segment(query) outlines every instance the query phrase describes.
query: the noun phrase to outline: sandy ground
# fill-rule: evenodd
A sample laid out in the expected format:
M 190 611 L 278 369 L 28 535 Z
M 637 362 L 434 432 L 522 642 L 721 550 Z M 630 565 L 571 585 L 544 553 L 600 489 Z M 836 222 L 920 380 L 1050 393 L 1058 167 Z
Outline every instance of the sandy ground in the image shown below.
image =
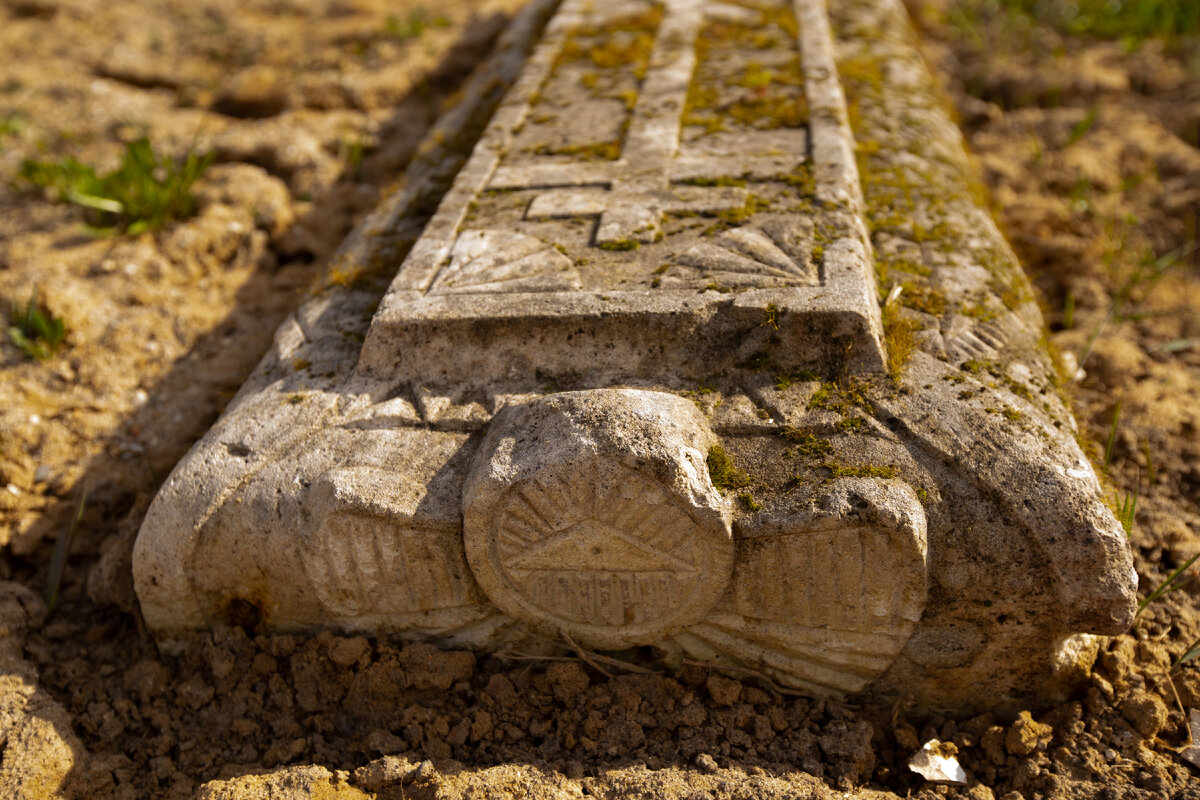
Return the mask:
M 521 0 L 444 0 L 436 9 L 379 0 L 145 0 L 115 5 L 68 0 L 5 0 L 0 12 L 0 307 L 27 300 L 33 287 L 69 327 L 65 346 L 51 361 L 31 362 L 5 340 L 0 350 L 0 796 L 402 797 L 521 796 L 794 797 L 958 796 L 976 798 L 1197 797 L 1198 773 L 1174 753 L 1186 738 L 1181 704 L 1200 709 L 1200 666 L 1169 667 L 1200 634 L 1200 587 L 1193 583 L 1149 607 L 1131 634 L 1111 640 L 1075 702 L 1013 718 L 921 718 L 907 710 L 813 701 L 694 669 L 670 677 L 565 661 L 522 662 L 358 639 L 257 636 L 235 627 L 198 638 L 176 656 L 162 656 L 141 629 L 128 575 L 128 545 L 159 482 L 219 413 L 354 222 L 396 187 L 425 134 Z M 1139 492 L 1132 541 L 1144 595 L 1200 548 L 1200 257 L 1194 250 L 1200 211 L 1200 48 L 1093 42 L 983 19 L 973 30 L 946 24 L 938 8 L 920 8 L 928 56 L 958 113 L 1003 226 L 1042 294 L 1053 343 L 1080 369 L 1073 390 L 1077 418 L 1100 465 L 1120 406 L 1107 470 L 1114 498 Z M 111 170 L 126 143 L 144 134 L 164 152 L 211 151 L 217 160 L 197 185 L 199 213 L 160 232 L 97 239 L 85 231 L 86 214 L 16 180 L 23 160 L 70 157 Z M 926 784 L 904 766 L 912 751 L 932 736 L 956 743 L 973 785 L 953 790 Z M 55 611 L 41 601 L 53 548 L 87 493 Z

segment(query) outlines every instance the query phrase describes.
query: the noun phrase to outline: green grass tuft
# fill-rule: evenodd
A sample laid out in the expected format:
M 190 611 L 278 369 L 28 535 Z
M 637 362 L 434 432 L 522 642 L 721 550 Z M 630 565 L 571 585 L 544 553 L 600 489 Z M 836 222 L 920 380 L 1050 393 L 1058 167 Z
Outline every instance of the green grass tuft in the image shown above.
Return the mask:
M 38 301 L 36 287 L 31 293 L 29 301 L 22 307 L 14 304 L 10 312 L 10 325 L 7 332 L 10 339 L 28 358 L 41 361 L 51 358 L 57 351 L 65 339 L 66 325 L 62 318 L 54 316 L 52 312 Z
M 99 176 L 93 167 L 67 157 L 55 162 L 24 161 L 18 176 L 29 183 L 49 190 L 57 199 L 84 207 L 92 213 L 91 225 L 102 235 L 121 233 L 134 234 L 163 228 L 170 222 L 190 217 L 196 210 L 196 200 L 190 189 L 214 160 L 211 154 L 200 155 L 192 148 L 180 162 L 156 153 L 146 136 L 128 144 L 119 167 L 111 173 Z

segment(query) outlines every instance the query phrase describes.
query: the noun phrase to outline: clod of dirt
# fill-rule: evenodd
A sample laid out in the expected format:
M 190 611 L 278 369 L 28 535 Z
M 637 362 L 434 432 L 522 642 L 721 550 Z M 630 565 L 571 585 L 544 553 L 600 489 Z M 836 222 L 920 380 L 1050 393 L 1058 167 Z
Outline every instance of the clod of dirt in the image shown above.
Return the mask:
M 574 662 L 556 662 L 547 669 L 546 676 L 552 687 L 555 698 L 561 702 L 566 703 L 577 697 L 589 687 L 590 679 L 582 666 Z
M 287 85 L 277 69 L 257 64 L 237 72 L 218 89 L 213 104 L 213 110 L 231 116 L 255 118 L 273 116 L 283 111 L 287 104 Z
M 1036 751 L 1045 750 L 1051 740 L 1053 733 L 1051 726 L 1043 724 L 1033 719 L 1028 711 L 1022 711 L 1016 720 L 1008 730 L 1005 741 L 1008 752 L 1013 755 L 1020 756 L 1026 756 Z
M 40 626 L 47 613 L 42 599 L 20 583 L 2 582 L 0 586 L 0 796 L 17 798 L 37 798 L 54 796 L 72 770 L 82 765 L 87 753 L 72 731 L 71 718 L 62 707 L 38 686 L 36 670 L 21 657 L 25 633 L 33 626 Z
M 714 702 L 721 706 L 731 706 L 737 702 L 741 689 L 741 683 L 716 675 L 712 675 L 707 679 L 705 686 L 710 696 Z
M 864 720 L 838 720 L 833 721 L 818 739 L 821 749 L 826 755 L 831 766 L 832 776 L 840 783 L 861 783 L 871 775 L 875 765 L 875 754 L 872 746 L 873 726 Z
M 411 686 L 420 690 L 426 689 L 447 690 L 457 682 L 471 679 L 475 666 L 475 657 L 472 653 L 464 651 L 443 651 L 432 645 L 425 643 L 413 643 L 405 646 L 399 655 L 400 664 Z
M 353 774 L 353 782 L 366 791 L 377 792 L 383 789 L 400 783 L 410 776 L 415 769 L 411 762 L 405 758 L 393 755 L 389 755 L 373 761 L 355 770 Z
M 1148 739 L 1152 738 L 1167 725 L 1169 712 L 1163 700 L 1157 696 L 1143 691 L 1139 691 L 1132 694 L 1121 702 L 1118 708 L 1122 715 L 1142 737 Z
M 287 186 L 284 182 L 258 166 L 241 163 L 213 164 L 206 172 L 206 179 L 197 190 L 197 196 L 202 204 L 221 203 L 236 207 L 252 209 L 254 222 L 258 228 L 266 231 L 274 242 L 290 229 L 295 221 L 295 213 Z

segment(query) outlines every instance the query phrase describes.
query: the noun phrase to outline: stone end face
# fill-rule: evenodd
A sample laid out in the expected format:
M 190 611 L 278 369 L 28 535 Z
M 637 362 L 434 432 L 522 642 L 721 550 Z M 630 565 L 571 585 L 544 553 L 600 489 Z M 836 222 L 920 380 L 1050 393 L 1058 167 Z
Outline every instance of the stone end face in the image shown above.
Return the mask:
M 469 563 L 488 597 L 507 613 L 552 636 L 564 633 L 585 646 L 612 649 L 657 643 L 701 619 L 726 588 L 733 560 L 729 504 L 714 488 L 705 468 L 705 454 L 714 437 L 692 403 L 670 394 L 623 389 L 563 393 L 507 409 L 493 422 L 464 488 L 464 542 Z

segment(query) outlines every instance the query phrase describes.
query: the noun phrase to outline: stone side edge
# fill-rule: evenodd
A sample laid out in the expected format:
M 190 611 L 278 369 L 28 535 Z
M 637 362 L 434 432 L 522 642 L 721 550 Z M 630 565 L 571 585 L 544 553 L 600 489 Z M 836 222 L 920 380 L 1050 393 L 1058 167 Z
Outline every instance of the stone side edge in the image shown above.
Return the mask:
M 953 123 L 917 50 L 915 33 L 900 0 L 857 0 L 835 5 L 833 19 L 838 38 L 838 60 L 856 127 L 867 215 L 875 224 L 871 240 L 883 281 L 902 287 L 900 315 L 916 328 L 915 351 L 900 373 L 901 392 L 879 401 L 879 412 L 907 431 L 921 446 L 1003 503 L 1014 527 L 1023 529 L 1053 571 L 1059 606 L 1053 610 L 1063 633 L 1118 634 L 1129 627 L 1136 605 L 1137 579 L 1125 533 L 1106 504 L 1098 476 L 1076 437 L 1076 425 L 1044 334 L 1044 322 L 1027 278 L 987 208 L 958 127 Z M 919 253 L 923 276 L 903 269 L 896 252 Z M 898 193 L 920 197 L 911 210 L 893 202 Z M 883 153 L 909 153 L 905 163 L 887 164 Z M 890 191 L 915 177 L 905 193 Z M 939 315 L 929 297 L 946 305 Z

